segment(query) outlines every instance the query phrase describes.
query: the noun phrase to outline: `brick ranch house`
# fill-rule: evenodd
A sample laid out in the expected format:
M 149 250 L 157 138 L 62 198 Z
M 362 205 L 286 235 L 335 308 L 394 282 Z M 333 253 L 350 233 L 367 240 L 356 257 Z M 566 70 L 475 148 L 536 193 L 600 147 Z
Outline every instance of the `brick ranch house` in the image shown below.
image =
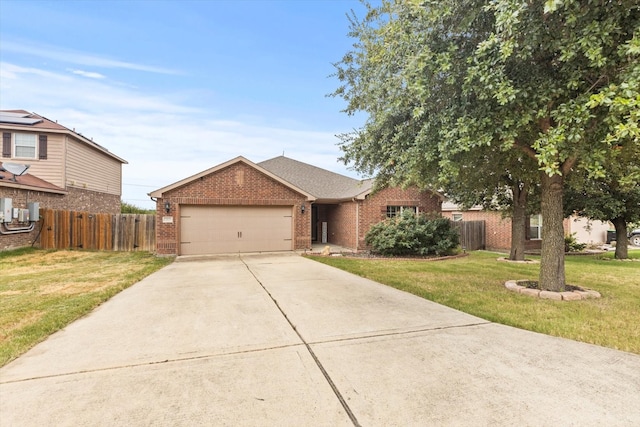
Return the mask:
M 0 132 L 2 136 L 2 156 L 0 160 L 0 197 L 4 206 L 11 205 L 11 212 L 4 212 L 0 221 L 0 250 L 32 244 L 39 231 L 31 217 L 29 222 L 23 217 L 14 217 L 14 210 L 25 209 L 34 202 L 41 208 L 115 214 L 121 211 L 122 165 L 127 162 L 93 141 L 70 129 L 36 114 L 21 110 L 1 110 L 0 115 Z M 14 174 L 10 170 L 28 165 L 29 169 L 23 173 Z
M 420 212 L 441 212 L 442 198 L 438 193 L 414 189 L 389 188 L 372 193 L 372 180 L 358 180 L 282 156 L 255 164 L 243 157 L 236 158 L 150 193 L 157 205 L 156 238 L 158 254 L 185 255 L 248 252 L 301 250 L 310 248 L 313 242 L 334 244 L 355 250 L 365 249 L 365 235 L 372 225 L 405 209 L 410 209 Z
M 487 250 L 509 251 L 511 244 L 511 218 L 503 217 L 500 212 L 484 210 L 480 207 L 473 207 L 468 210 L 461 210 L 459 206 L 449 201 L 444 201 L 442 205 L 442 215 L 453 221 L 485 221 L 485 245 Z M 601 245 L 607 242 L 607 232 L 613 228 L 608 222 L 596 221 L 589 221 L 584 217 L 572 216 L 563 220 L 563 226 L 566 236 L 575 233 L 576 241 L 592 245 Z M 541 249 L 541 230 L 543 218 L 539 214 L 530 216 L 527 220 L 525 233 L 526 237 L 525 246 L 526 250 L 535 251 Z

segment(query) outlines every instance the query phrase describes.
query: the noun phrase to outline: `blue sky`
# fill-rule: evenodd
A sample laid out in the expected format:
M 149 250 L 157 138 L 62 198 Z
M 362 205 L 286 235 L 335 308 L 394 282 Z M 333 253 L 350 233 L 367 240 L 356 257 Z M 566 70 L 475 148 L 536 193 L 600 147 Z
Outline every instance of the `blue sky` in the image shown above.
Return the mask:
M 256 162 L 282 155 L 355 177 L 357 176 L 338 160 L 340 153 L 335 135 L 359 127 L 365 119 L 341 113 L 345 101 L 325 96 L 339 86 L 332 64 L 340 60 L 355 41 L 347 36 L 349 22 L 346 15 L 352 10 L 361 17 L 365 8 L 356 0 L 222 1 L 157 1 L 91 0 L 59 1 L 0 0 L 0 109 L 22 109 L 43 115 L 83 134 L 130 162 L 123 167 L 123 200 L 144 207 L 153 207 L 146 193 L 240 155 Z

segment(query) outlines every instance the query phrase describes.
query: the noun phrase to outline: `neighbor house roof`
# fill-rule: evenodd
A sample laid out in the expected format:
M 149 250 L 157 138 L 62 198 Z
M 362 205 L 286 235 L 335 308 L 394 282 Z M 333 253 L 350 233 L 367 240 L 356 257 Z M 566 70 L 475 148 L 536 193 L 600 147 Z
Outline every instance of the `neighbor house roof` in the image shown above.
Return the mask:
M 55 185 L 33 175 L 27 173 L 17 176 L 5 170 L 1 161 L 0 163 L 0 186 L 15 188 L 26 190 L 48 192 L 58 194 L 67 194 L 67 191 Z
M 284 156 L 280 156 L 258 163 L 258 165 L 298 187 L 314 195 L 318 201 L 338 201 L 356 198 L 360 199 L 371 192 L 373 180 L 359 180 L 336 173 L 302 162 L 288 158 Z
M 0 125 L 3 129 L 16 130 L 23 130 L 38 131 L 52 133 L 62 133 L 71 135 L 87 145 L 126 165 L 128 162 L 112 153 L 107 149 L 99 144 L 77 132 L 68 128 L 37 114 L 28 112 L 24 110 L 0 110 Z
M 447 199 L 446 198 L 443 202 L 442 207 L 442 211 L 463 211 L 462 207 L 459 205 Z M 464 211 L 478 211 L 483 210 L 482 206 L 476 205 L 475 205 L 470 208 L 466 209 L 464 209 Z

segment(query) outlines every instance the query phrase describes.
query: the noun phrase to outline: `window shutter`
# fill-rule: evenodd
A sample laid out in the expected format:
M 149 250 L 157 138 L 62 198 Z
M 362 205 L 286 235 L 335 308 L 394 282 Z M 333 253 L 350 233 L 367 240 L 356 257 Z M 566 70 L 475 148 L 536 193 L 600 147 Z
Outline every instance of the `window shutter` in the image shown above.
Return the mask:
M 47 135 L 39 135 L 39 145 L 38 149 L 39 155 L 39 159 L 44 160 L 48 159 L 47 158 Z
M 7 132 L 4 132 L 2 138 L 2 156 L 5 157 L 11 157 L 11 133 Z

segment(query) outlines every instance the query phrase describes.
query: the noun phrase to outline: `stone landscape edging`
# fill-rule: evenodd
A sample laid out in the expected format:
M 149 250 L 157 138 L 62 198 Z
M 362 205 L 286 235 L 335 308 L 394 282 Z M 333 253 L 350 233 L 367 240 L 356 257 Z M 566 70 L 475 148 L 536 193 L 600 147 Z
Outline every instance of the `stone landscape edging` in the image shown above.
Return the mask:
M 303 255 L 308 256 L 333 257 L 342 257 L 363 260 L 371 260 L 378 261 L 382 260 L 399 261 L 441 261 L 466 257 L 470 254 L 465 252 L 465 253 L 447 256 L 419 257 L 401 257 L 373 255 L 374 256 L 358 256 L 358 253 L 335 253 L 325 254 L 314 252 L 306 253 Z
M 572 291 L 558 292 L 534 289 L 518 284 L 524 282 L 530 282 L 530 280 L 507 280 L 504 285 L 508 290 L 521 294 L 544 299 L 564 301 L 580 300 L 594 298 L 600 298 L 601 294 L 597 291 L 586 289 L 577 286 L 573 286 L 578 289 Z

